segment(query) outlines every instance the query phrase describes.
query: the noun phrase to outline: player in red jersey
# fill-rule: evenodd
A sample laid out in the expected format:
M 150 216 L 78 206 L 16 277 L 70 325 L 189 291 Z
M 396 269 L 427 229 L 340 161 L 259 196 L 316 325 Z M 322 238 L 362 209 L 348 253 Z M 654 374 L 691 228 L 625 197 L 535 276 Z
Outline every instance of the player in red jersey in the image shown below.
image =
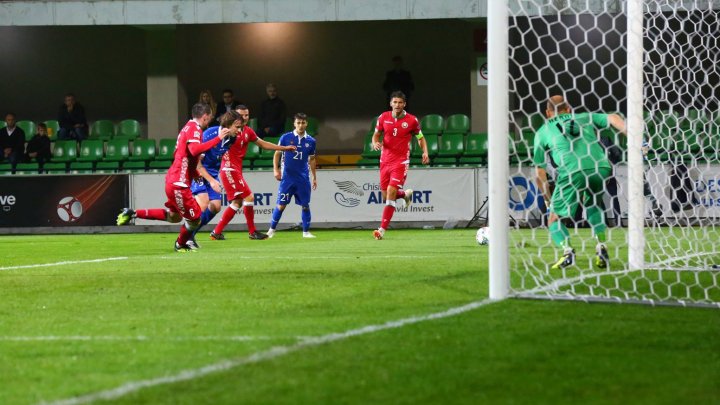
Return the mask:
M 214 146 L 238 129 L 240 124 L 226 128 L 222 128 L 215 139 L 202 143 L 202 131 L 213 118 L 210 105 L 199 103 L 193 106 L 192 111 L 193 118 L 183 127 L 178 136 L 173 162 L 165 178 L 165 192 L 168 199 L 164 208 L 144 209 L 136 209 L 124 208 L 117 218 L 117 225 L 126 225 L 134 218 L 140 218 L 166 221 L 172 223 L 178 223 L 185 217 L 185 222 L 175 243 L 175 251 L 184 252 L 193 250 L 187 243 L 193 230 L 199 225 L 201 210 L 189 187 L 192 180 L 199 176 L 197 168 L 200 155 Z M 235 112 L 231 112 L 235 120 L 239 120 L 240 116 Z
M 407 207 L 412 201 L 412 189 L 403 189 L 409 167 L 410 157 L 410 142 L 413 135 L 417 138 L 419 146 L 423 149 L 422 164 L 429 164 L 427 145 L 422 133 L 417 117 L 405 111 L 406 97 L 402 92 L 396 91 L 391 94 L 390 106 L 391 110 L 383 113 L 379 116 L 374 134 L 372 138 L 372 146 L 374 150 L 382 150 L 380 160 L 380 187 L 383 198 L 386 202 L 383 212 L 380 227 L 372 233 L 376 240 L 382 240 L 385 232 L 388 227 L 396 208 L 396 199 L 404 199 Z M 384 136 L 380 144 L 380 136 L 381 132 Z
M 223 213 L 221 219 L 211 234 L 211 240 L 224 240 L 225 238 L 222 232 L 227 224 L 231 221 L 237 212 L 242 206 L 248 227 L 249 238 L 253 240 L 267 239 L 267 235 L 256 230 L 254 222 L 254 195 L 242 174 L 242 163 L 247 151 L 248 144 L 255 141 L 261 149 L 285 151 L 296 151 L 295 145 L 279 146 L 259 138 L 253 129 L 247 126 L 249 119 L 249 109 L 242 104 L 236 110 L 241 117 L 241 128 L 236 136 L 231 136 L 226 142 L 231 144 L 228 150 L 223 154 L 220 169 L 220 175 L 227 197 L 230 203 Z

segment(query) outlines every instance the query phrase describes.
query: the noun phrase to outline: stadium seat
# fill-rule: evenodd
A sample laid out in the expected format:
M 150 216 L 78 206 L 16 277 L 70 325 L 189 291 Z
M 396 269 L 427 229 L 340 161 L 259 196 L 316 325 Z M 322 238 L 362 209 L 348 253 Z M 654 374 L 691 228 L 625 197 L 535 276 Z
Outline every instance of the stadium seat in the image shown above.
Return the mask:
M 361 168 L 377 168 L 379 165 L 379 157 L 374 158 L 370 157 L 372 158 L 362 158 L 357 162 L 357 166 Z
M 132 153 L 128 160 L 135 162 L 142 162 L 147 163 L 155 158 L 156 150 L 155 140 L 151 139 L 138 139 L 133 142 Z
M 468 116 L 463 114 L 455 114 L 448 117 L 446 121 L 446 127 L 442 134 L 448 134 L 457 133 L 465 135 L 469 132 L 470 128 L 470 120 Z
M 69 173 L 74 174 L 88 174 L 93 172 L 93 166 L 94 166 L 93 162 L 86 162 L 76 161 L 70 163 L 69 168 Z
M 371 125 L 369 130 L 370 130 L 372 136 L 372 132 L 373 134 L 375 130 L 377 125 L 377 121 L 379 117 L 379 116 L 380 115 L 376 116 L 371 120 Z
M 120 161 L 101 161 L 96 164 L 95 169 L 95 173 L 114 173 L 118 171 L 120 167 Z
M 437 114 L 430 114 L 423 117 L 420 122 L 421 128 L 424 135 L 439 135 L 442 133 L 445 124 L 442 116 Z
M 16 174 L 28 175 L 37 174 L 38 174 L 39 170 L 39 166 L 38 163 L 18 163 L 16 166 Z
M 487 162 L 488 148 L 488 137 L 487 133 L 471 133 L 467 135 L 465 142 L 465 147 L 463 155 L 458 162 L 460 166 L 479 166 L 484 164 Z
M 258 123 L 257 118 L 250 118 L 247 124 L 247 126 L 254 130 L 257 133 L 259 131 L 258 127 Z
M 45 163 L 43 168 L 44 172 L 49 173 L 66 173 L 67 171 L 67 163 L 63 162 L 48 162 L 46 163 Z M 76 142 L 74 141 L 65 141 L 68 142 Z
M 118 124 L 117 131 L 114 137 L 126 137 L 131 140 L 135 140 L 141 136 L 141 128 L 140 124 L 137 120 L 131 119 L 127 119 L 122 121 Z
M 319 127 L 319 120 L 316 118 L 308 116 L 307 118 L 307 122 L 308 124 L 306 130 L 311 136 L 315 137 L 317 134 Z
M 369 131 L 365 136 L 364 140 L 363 149 L 361 155 L 363 159 L 379 159 L 381 151 L 377 151 L 372 149 L 372 137 L 375 132 Z
M 89 139 L 93 139 L 105 141 L 110 140 L 114 136 L 115 132 L 115 126 L 113 122 L 109 120 L 97 120 L 92 124 L 89 135 Z
M 6 123 L 4 120 L 0 120 L 0 129 L 3 128 L 5 128 L 7 124 Z
M 428 150 L 428 154 L 431 160 L 438 154 L 439 146 L 439 136 L 431 134 L 423 137 L 426 141 Z M 411 157 L 417 158 L 421 158 L 423 152 L 418 143 L 417 139 L 414 136 L 411 141 Z
M 104 146 L 103 141 L 96 139 L 83 140 L 80 147 L 80 151 L 79 155 L 76 160 L 78 162 L 90 162 L 92 170 L 92 164 L 97 162 L 103 159 L 104 153 Z
M 17 121 L 16 126 L 22 129 L 25 134 L 25 140 L 28 141 L 35 135 L 36 131 L 36 124 L 32 121 L 27 120 L 23 120 L 21 121 Z
M 145 161 L 125 161 L 122 165 L 122 172 L 138 173 L 145 172 L 146 170 L 147 165 Z
M 261 149 L 256 142 L 252 142 L 248 144 L 245 156 L 243 160 L 243 168 L 252 168 L 252 162 L 260 157 L 261 153 Z
M 65 163 L 76 160 L 77 154 L 77 141 L 73 140 L 60 140 L 55 142 L 53 150 L 52 162 L 65 164 Z
M 273 160 L 271 159 L 264 158 L 260 158 L 255 160 L 252 162 L 252 169 L 255 170 L 264 170 L 271 169 L 273 166 Z
M 172 161 L 174 157 L 174 153 L 177 140 L 174 138 L 159 139 L 157 153 L 155 157 L 155 161 Z
M 113 139 L 106 142 L 106 147 L 105 156 L 101 161 L 108 162 L 121 162 L 126 161 L 129 157 L 129 145 L 126 140 L 118 139 Z
M 0 163 L 0 175 L 9 175 L 11 174 L 12 166 L 11 164 L 7 163 Z
M 292 131 L 294 128 L 294 121 L 292 117 L 288 117 L 285 122 L 284 129 L 284 133 Z
M 53 142 L 57 140 L 57 138 L 59 130 L 59 121 L 55 120 L 48 120 L 44 122 L 47 128 L 47 132 L 50 139 Z
M 534 136 L 534 132 L 528 131 L 523 131 L 520 139 L 515 139 L 514 134 L 510 132 L 509 136 L 511 140 L 510 148 L 511 158 L 511 162 L 516 163 L 529 164 L 532 160 Z
M 153 160 L 148 163 L 148 167 L 147 171 L 158 173 L 163 173 L 167 171 L 170 167 L 172 163 L 172 160 Z
M 432 165 L 440 167 L 455 166 L 458 162 L 458 158 L 463 154 L 464 148 L 464 138 L 462 134 L 451 134 L 443 134 L 439 139 L 439 147 L 437 157 L 432 161 Z

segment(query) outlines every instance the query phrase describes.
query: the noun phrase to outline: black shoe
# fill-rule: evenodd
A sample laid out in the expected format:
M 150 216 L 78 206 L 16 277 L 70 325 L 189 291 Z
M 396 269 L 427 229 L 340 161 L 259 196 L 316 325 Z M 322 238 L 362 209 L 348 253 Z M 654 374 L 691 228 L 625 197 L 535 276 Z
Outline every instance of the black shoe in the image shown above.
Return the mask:
M 174 249 L 175 251 L 181 253 L 193 252 L 193 249 L 188 246 L 187 244 L 185 245 L 181 245 L 176 241 L 175 240 Z
M 129 208 L 123 208 L 117 218 L 116 222 L 118 226 L 125 225 L 129 223 L 131 219 L 135 218 L 135 211 Z
M 249 234 L 249 239 L 254 240 L 263 240 L 268 238 L 268 235 L 260 232 L 258 231 L 256 231 L 251 234 Z
M 598 268 L 607 268 L 609 261 L 609 257 L 605 243 L 601 243 L 596 246 L 596 252 L 595 263 Z
M 575 261 L 575 249 L 567 248 L 557 262 L 551 266 L 551 269 L 559 269 L 567 267 L 573 265 Z
M 217 234 L 213 231 L 212 231 L 210 235 L 210 239 L 213 240 L 225 240 L 225 238 L 224 234 L 221 233 Z

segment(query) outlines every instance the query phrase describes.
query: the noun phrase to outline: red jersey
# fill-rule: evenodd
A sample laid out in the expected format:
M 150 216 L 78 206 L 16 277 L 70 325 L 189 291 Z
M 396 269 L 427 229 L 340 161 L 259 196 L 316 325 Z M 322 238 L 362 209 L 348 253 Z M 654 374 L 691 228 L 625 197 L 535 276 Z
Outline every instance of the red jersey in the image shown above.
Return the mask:
M 199 175 L 197 171 L 199 156 L 194 156 L 190 153 L 189 146 L 190 143 L 202 143 L 202 130 L 199 124 L 194 120 L 190 120 L 182 129 L 178 135 L 173 162 L 166 176 L 166 184 L 172 184 L 183 187 L 189 187 L 190 182 Z
M 241 132 L 233 139 L 232 144 L 227 151 L 223 155 L 220 170 L 236 170 L 241 171 L 242 169 L 243 158 L 245 157 L 249 143 L 257 141 L 259 138 L 253 129 L 247 126 L 245 126 Z
M 413 135 L 417 135 L 421 130 L 419 122 L 416 116 L 405 112 L 401 118 L 394 118 L 391 111 L 386 111 L 378 118 L 376 130 L 382 132 L 383 136 L 382 145 L 383 145 L 380 162 L 386 164 L 405 163 L 409 162 L 410 148 L 410 142 Z

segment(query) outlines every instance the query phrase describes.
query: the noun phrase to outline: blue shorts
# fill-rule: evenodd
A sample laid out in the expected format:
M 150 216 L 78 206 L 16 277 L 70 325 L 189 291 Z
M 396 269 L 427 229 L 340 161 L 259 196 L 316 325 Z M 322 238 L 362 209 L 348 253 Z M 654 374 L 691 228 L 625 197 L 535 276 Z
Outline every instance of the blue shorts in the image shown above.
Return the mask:
M 208 194 L 209 199 L 210 201 L 215 200 L 222 200 L 222 195 L 214 190 L 206 180 L 201 178 L 194 180 L 191 184 L 191 191 L 194 196 L 198 194 L 204 193 Z
M 282 179 L 280 183 L 277 200 L 277 205 L 288 205 L 292 197 L 294 196 L 297 205 L 308 206 L 310 202 L 311 192 L 311 186 L 309 180 L 302 182 Z

